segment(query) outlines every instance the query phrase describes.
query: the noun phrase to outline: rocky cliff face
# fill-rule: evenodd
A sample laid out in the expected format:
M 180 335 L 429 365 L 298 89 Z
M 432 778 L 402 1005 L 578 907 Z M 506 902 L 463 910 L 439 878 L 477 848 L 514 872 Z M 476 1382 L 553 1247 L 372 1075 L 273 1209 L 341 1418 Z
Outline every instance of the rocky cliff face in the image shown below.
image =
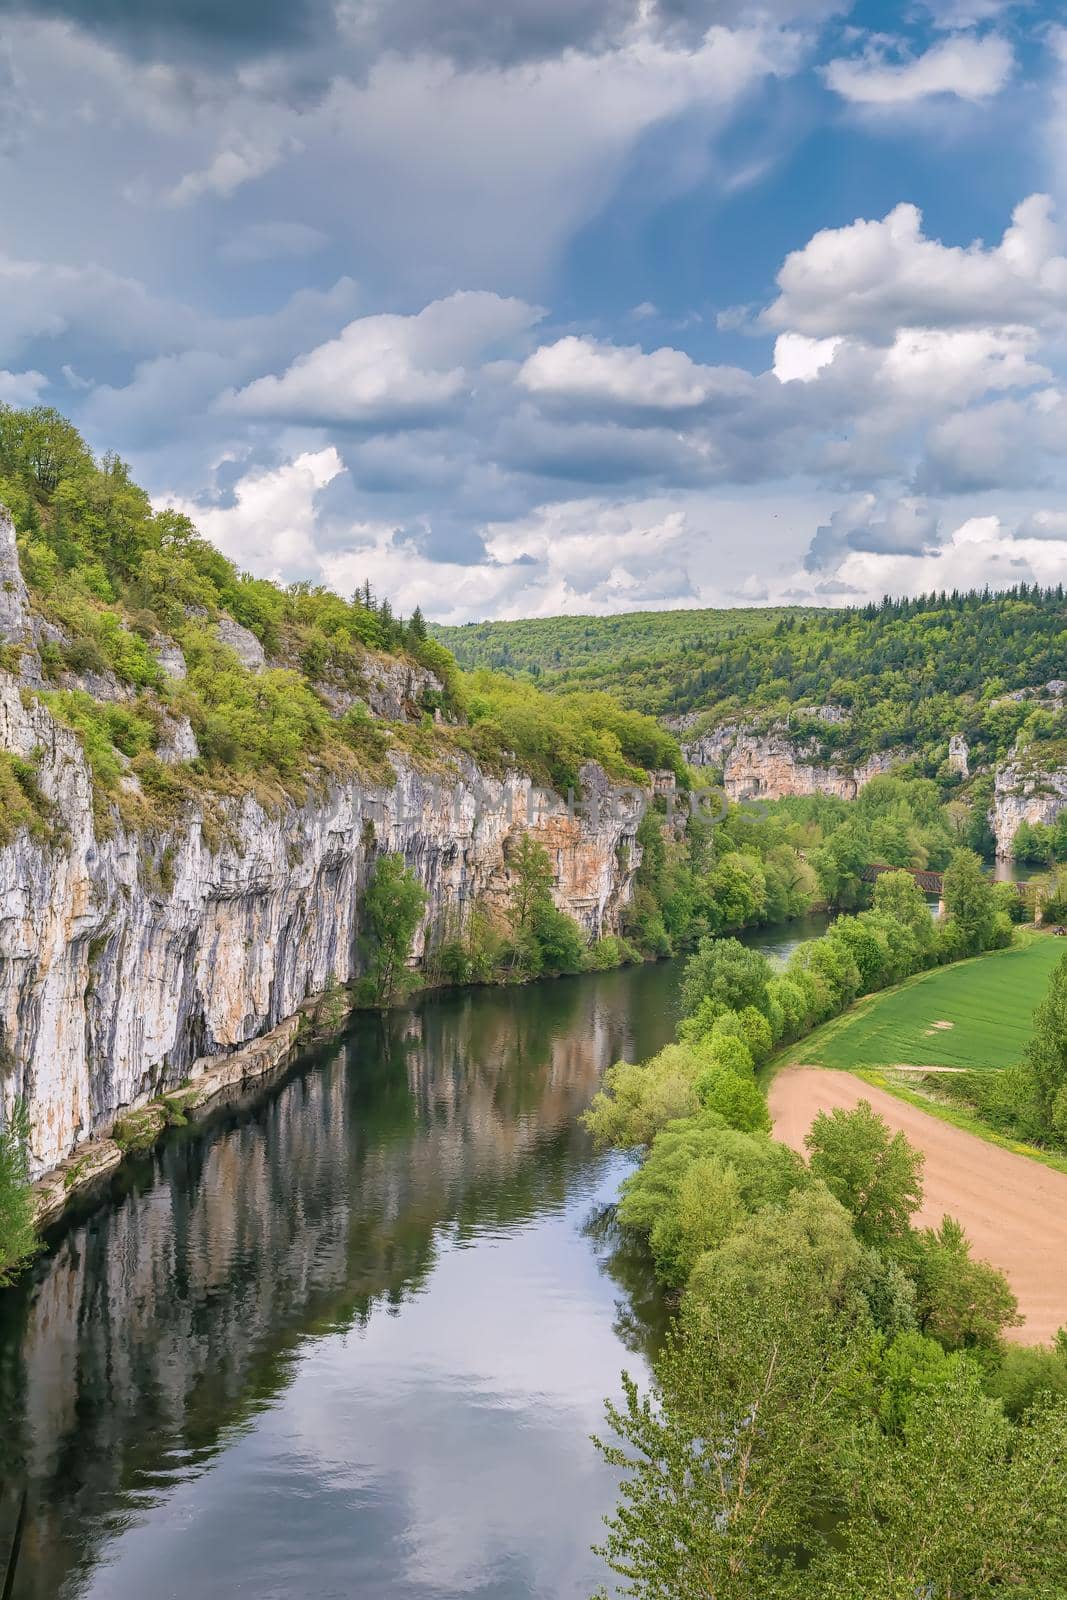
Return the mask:
M 814 760 L 814 747 L 795 744 L 784 727 L 758 731 L 743 724 L 727 724 L 681 743 L 690 765 L 720 769 L 723 774 L 723 790 L 731 802 L 756 797 L 772 800 L 788 796 L 824 793 L 852 800 L 871 778 L 888 772 L 901 755 L 891 751 L 879 752 L 859 766 L 826 765 Z
M 526 828 L 549 847 L 556 870 L 555 898 L 593 936 L 615 929 L 640 856 L 634 839 L 643 797 L 611 786 L 597 768 L 585 770 L 583 814 L 571 814 L 562 800 L 518 773 L 492 778 L 468 762 L 446 779 L 421 773 L 404 756 L 393 756 L 396 784 L 336 781 L 314 799 L 269 809 L 250 795 L 216 804 L 212 817 L 193 804 L 177 824 L 151 836 L 126 830 L 118 820 L 106 840 L 94 834 L 91 777 L 78 739 L 23 693 L 16 678 L 0 672 L 0 748 L 34 759 L 49 813 L 47 839 L 21 832 L 0 853 L 0 1093 L 6 1110 L 19 1095 L 30 1105 L 34 1172 L 48 1170 L 129 1106 L 136 1106 L 294 1014 L 306 998 L 360 972 L 360 898 L 379 851 L 400 851 L 426 887 L 430 906 L 415 949 L 419 957 L 429 930 L 476 900 L 501 903 L 509 893 L 506 844 Z
M 997 859 L 1012 859 L 1014 835 L 1022 822 L 1052 824 L 1067 806 L 1067 768 L 1055 767 L 1045 770 L 1019 758 L 1002 767 L 996 772 L 993 802 L 990 818 L 996 842 Z

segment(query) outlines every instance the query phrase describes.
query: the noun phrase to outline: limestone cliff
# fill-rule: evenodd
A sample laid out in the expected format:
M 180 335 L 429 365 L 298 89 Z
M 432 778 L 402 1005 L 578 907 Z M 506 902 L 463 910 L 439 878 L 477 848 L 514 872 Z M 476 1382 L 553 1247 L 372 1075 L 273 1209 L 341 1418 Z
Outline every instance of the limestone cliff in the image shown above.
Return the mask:
M 701 735 L 682 740 L 683 753 L 694 767 L 712 767 L 723 772 L 722 788 L 731 802 L 756 797 L 772 800 L 789 796 L 822 793 L 850 800 L 874 777 L 888 772 L 896 761 L 902 759 L 902 752 L 880 751 L 858 766 L 826 764 L 815 759 L 817 752 L 813 745 L 796 742 L 784 725 L 761 730 L 746 724 L 725 724 Z
M 997 770 L 990 819 L 996 842 L 996 854 L 999 859 L 1012 859 L 1014 836 L 1021 822 L 1053 824 L 1067 805 L 1067 767 L 1051 763 L 1045 764 L 1019 756 Z
M 507 841 L 527 827 L 549 847 L 556 871 L 555 898 L 593 937 L 615 928 L 640 856 L 635 837 L 643 796 L 610 785 L 597 767 L 583 771 L 585 805 L 578 814 L 518 771 L 492 778 L 467 761 L 445 779 L 422 772 L 403 753 L 391 754 L 395 784 L 335 780 L 313 799 L 268 807 L 249 794 L 215 803 L 213 816 L 193 802 L 177 822 L 151 835 L 129 830 L 117 819 L 106 839 L 94 832 L 91 776 L 79 740 L 5 673 L 0 673 L 0 748 L 33 759 L 49 817 L 46 837 L 21 831 L 0 852 L 0 1092 L 6 1109 L 18 1095 L 30 1105 L 34 1172 L 51 1168 L 128 1106 L 136 1106 L 294 1015 L 306 998 L 360 972 L 360 895 L 380 851 L 400 851 L 428 890 L 428 912 L 415 948 L 418 959 L 428 930 L 476 899 L 501 902 L 508 894 Z

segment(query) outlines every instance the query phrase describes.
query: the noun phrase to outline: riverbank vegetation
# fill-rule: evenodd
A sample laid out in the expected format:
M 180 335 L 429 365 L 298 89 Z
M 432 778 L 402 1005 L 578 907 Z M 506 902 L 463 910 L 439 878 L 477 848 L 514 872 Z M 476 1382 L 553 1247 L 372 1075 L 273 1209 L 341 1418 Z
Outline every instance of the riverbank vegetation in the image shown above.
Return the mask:
M 37 1244 L 28 1174 L 28 1122 L 25 1107 L 21 1102 L 16 1102 L 5 1125 L 0 1128 L 0 1288 L 12 1281 L 22 1267 L 36 1252 Z
M 776 972 L 763 956 L 729 939 L 706 942 L 687 964 L 678 1040 L 644 1065 L 619 1063 L 586 1117 L 597 1143 L 642 1149 L 645 1159 L 624 1187 L 617 1222 L 648 1246 L 660 1279 L 680 1295 L 678 1316 L 647 1396 L 627 1378 L 623 1403 L 607 1410 L 613 1437 L 600 1446 L 625 1477 L 601 1554 L 639 1600 L 797 1595 L 885 1597 L 1052 1593 L 1067 1560 L 1067 1338 L 1048 1350 L 1007 1346 L 1002 1335 L 1019 1321 L 1013 1294 L 1000 1273 L 973 1258 L 963 1232 L 950 1217 L 935 1230 L 912 1225 L 922 1194 L 922 1157 L 867 1106 L 818 1116 L 807 1138 L 808 1162 L 774 1141 L 753 1069 L 773 1043 L 800 1036 L 818 1021 L 911 970 L 1011 939 L 1010 925 L 972 857 L 960 852 L 945 872 L 946 922 L 937 929 L 910 875 L 889 873 L 875 885 L 873 910 L 840 919 Z M 1063 995 L 1058 991 L 1034 1037 L 1044 1071 L 1059 1046 Z

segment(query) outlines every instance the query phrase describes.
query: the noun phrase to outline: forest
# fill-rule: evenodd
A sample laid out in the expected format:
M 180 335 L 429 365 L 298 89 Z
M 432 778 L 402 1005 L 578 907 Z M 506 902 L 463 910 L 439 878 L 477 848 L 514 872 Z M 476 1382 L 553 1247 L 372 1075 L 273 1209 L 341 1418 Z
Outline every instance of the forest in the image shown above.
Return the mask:
M 1021 734 L 1024 743 L 1064 738 L 1063 694 L 1047 693 L 1045 685 L 1062 680 L 1067 660 L 1067 617 L 1062 586 L 1049 590 L 1023 584 L 1003 592 L 941 593 L 840 610 L 678 611 L 598 618 L 569 617 L 432 629 L 464 668 L 478 664 L 528 677 L 556 693 L 610 687 L 628 706 L 662 718 L 690 717 L 717 724 L 739 717 L 764 722 L 787 720 L 797 740 L 814 740 L 825 759 L 860 760 L 880 749 L 906 748 L 931 776 L 943 764 L 948 735 L 962 731 L 978 763 L 1002 758 Z M 826 705 L 836 710 L 832 719 L 817 713 Z

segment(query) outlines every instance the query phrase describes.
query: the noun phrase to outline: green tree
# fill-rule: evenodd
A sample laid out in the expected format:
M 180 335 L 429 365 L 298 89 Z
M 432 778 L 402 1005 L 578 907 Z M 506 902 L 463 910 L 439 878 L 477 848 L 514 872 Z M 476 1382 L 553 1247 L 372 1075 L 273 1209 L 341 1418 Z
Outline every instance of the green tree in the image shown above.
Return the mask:
M 805 1140 L 812 1172 L 824 1181 L 832 1194 L 851 1213 L 858 1238 L 877 1246 L 905 1234 L 911 1216 L 921 1203 L 923 1156 L 900 1132 L 891 1135 L 885 1120 L 864 1099 L 852 1111 L 819 1112 Z
M 1047 993 L 1034 1013 L 1034 1031 L 1026 1051 L 1026 1062 L 1046 1129 L 1067 1140 L 1067 954 L 1053 971 Z
M 387 1005 L 411 981 L 407 966 L 415 933 L 425 910 L 427 897 L 417 877 L 406 865 L 400 853 L 389 853 L 379 857 L 364 898 L 364 908 L 370 930 L 370 969 L 376 1002 Z
M 936 933 L 925 895 L 909 872 L 895 871 L 878 876 L 874 886 L 873 905 L 876 910 L 892 918 L 914 935 L 921 951 L 927 956 L 934 949 Z
M 551 859 L 545 846 L 527 832 L 523 832 L 506 860 L 511 884 L 511 902 L 513 922 L 517 930 L 524 931 L 530 927 L 537 907 L 549 897 L 554 875 Z
M 777 1280 L 757 1281 L 754 1292 L 739 1292 L 736 1277 L 707 1274 L 700 1294 L 687 1295 L 679 1322 L 658 1365 L 651 1396 L 643 1396 L 624 1374 L 624 1404 L 607 1406 L 609 1425 L 622 1444 L 597 1443 L 608 1461 L 625 1474 L 619 1507 L 607 1520 L 608 1534 L 600 1553 L 626 1583 L 625 1593 L 643 1600 L 766 1600 L 795 1591 L 795 1557 L 811 1558 L 824 1544 L 815 1513 L 832 1490 L 835 1445 L 848 1428 L 846 1395 L 864 1350 L 861 1324 L 826 1307 L 816 1271 L 795 1274 L 786 1291 Z M 816 1292 L 796 1294 L 797 1276 Z
M 685 966 L 680 999 L 686 1012 L 695 1011 L 705 998 L 720 1002 L 723 1006 L 740 1012 L 748 1005 L 765 1014 L 767 1007 L 767 984 L 773 972 L 765 956 L 732 938 L 716 939 L 704 938 Z
M 983 871 L 979 857 L 972 851 L 956 850 L 943 876 L 943 895 L 947 914 L 959 933 L 962 953 L 972 954 L 990 947 L 994 937 L 996 912 L 996 903 L 992 884 Z
M 15 1101 L 6 1126 L 0 1128 L 0 1287 L 10 1282 L 21 1267 L 37 1250 L 37 1237 L 33 1217 L 32 1197 L 28 1177 L 28 1145 L 29 1127 L 26 1106 L 20 1101 Z
M 946 1215 L 939 1229 L 924 1229 L 907 1241 L 903 1255 L 916 1284 L 919 1327 L 949 1349 L 983 1348 L 997 1350 L 1004 1329 L 1021 1323 L 1015 1297 L 1002 1273 L 987 1263 L 972 1260 L 969 1243 L 959 1222 Z

